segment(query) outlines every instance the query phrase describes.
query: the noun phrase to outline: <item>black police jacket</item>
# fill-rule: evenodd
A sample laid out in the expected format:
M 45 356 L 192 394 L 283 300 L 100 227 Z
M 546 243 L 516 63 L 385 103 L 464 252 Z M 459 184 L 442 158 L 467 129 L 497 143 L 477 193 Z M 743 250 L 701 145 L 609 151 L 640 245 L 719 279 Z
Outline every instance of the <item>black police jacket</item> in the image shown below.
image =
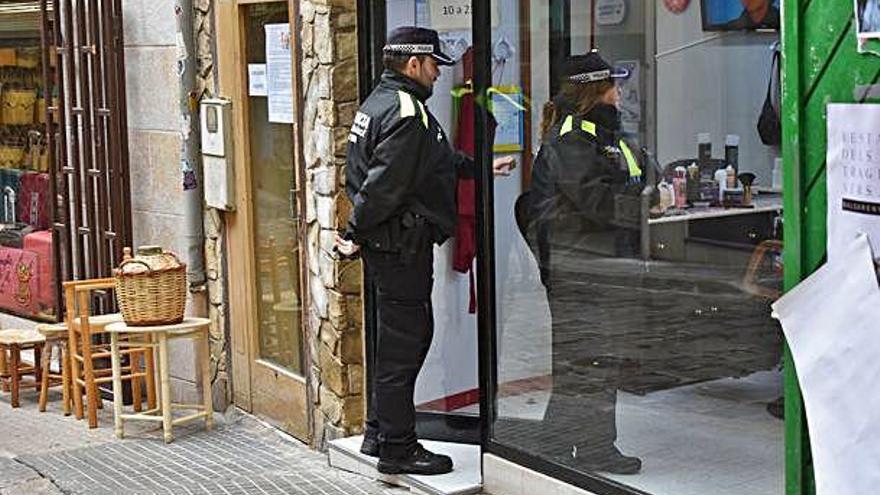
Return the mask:
M 572 105 L 564 101 L 555 101 L 557 108 L 565 117 L 552 127 L 544 139 L 532 169 L 532 177 L 529 195 L 529 240 L 538 260 L 543 282 L 547 283 L 550 270 L 551 252 L 571 252 L 586 248 L 585 241 L 596 238 L 600 232 L 613 232 L 615 194 L 637 194 L 641 188 L 640 177 L 632 177 L 621 149 L 627 145 L 621 141 L 619 118 L 616 108 L 608 105 L 598 105 L 585 115 L 577 115 Z
M 399 251 L 408 247 L 402 244 L 417 242 L 407 236 L 406 230 L 423 225 L 428 239 L 439 244 L 452 235 L 457 220 L 456 203 L 456 182 L 459 175 L 472 175 L 472 160 L 453 150 L 441 126 L 425 105 L 432 91 L 396 71 L 385 70 L 376 88 L 359 108 L 349 135 L 346 175 L 346 191 L 354 206 L 345 235 L 360 245 L 383 251 Z

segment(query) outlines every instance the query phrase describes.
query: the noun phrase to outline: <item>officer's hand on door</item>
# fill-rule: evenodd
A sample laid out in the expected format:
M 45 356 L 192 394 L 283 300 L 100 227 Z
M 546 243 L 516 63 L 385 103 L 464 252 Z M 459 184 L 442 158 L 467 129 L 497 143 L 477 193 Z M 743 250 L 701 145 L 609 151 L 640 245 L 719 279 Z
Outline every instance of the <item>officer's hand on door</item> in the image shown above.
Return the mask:
M 509 176 L 516 166 L 516 160 L 514 156 L 510 155 L 502 157 L 494 159 L 493 164 L 493 174 L 496 176 Z
M 341 259 L 350 259 L 356 257 L 359 251 L 359 246 L 352 241 L 344 239 L 340 234 L 336 234 L 334 247 L 334 251 Z

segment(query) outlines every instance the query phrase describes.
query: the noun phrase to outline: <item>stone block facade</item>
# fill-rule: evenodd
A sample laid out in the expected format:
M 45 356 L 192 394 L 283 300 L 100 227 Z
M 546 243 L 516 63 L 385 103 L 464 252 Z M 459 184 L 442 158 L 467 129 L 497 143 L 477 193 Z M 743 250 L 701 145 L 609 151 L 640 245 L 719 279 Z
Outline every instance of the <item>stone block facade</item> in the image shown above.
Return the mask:
M 363 350 L 361 285 L 362 271 L 359 261 L 338 261 L 331 255 L 336 232 L 347 222 L 351 207 L 344 191 L 344 168 L 348 134 L 358 103 L 356 9 L 354 0 L 303 0 L 299 3 L 302 26 L 303 135 L 306 198 L 308 289 L 308 312 L 311 395 L 314 402 L 314 445 L 322 449 L 328 440 L 361 432 L 364 415 Z
M 211 320 L 210 333 L 211 366 L 213 390 L 216 410 L 224 410 L 231 401 L 232 393 L 229 372 L 229 348 L 230 342 L 227 315 L 225 266 L 225 226 L 222 211 L 205 206 L 204 215 L 205 246 L 204 250 L 207 287 L 207 304 L 208 316 Z M 214 59 L 215 40 L 213 0 L 194 0 L 193 5 L 193 33 L 195 38 L 196 62 L 196 83 L 194 96 L 197 101 L 215 96 L 216 79 Z

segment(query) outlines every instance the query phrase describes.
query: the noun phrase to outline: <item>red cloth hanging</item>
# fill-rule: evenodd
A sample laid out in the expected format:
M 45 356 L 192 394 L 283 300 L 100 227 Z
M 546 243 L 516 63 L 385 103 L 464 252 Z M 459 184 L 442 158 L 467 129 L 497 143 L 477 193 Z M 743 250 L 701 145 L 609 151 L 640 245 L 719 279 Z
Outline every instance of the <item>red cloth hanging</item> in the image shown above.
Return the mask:
M 473 262 L 476 256 L 476 183 L 474 177 L 459 177 L 457 187 L 457 203 L 458 219 L 455 235 L 453 259 L 453 269 L 458 272 L 469 274 L 469 289 L 470 295 L 469 314 L 476 314 L 476 294 L 473 270 Z M 454 141 L 455 148 L 470 157 L 475 156 L 475 137 L 477 132 L 475 128 L 475 96 L 473 91 L 462 95 L 458 101 L 456 128 L 457 130 Z M 471 46 L 462 57 L 463 77 L 467 83 L 465 87 L 470 87 L 473 73 L 473 50 Z M 489 129 L 490 143 L 494 141 L 496 123 L 490 114 L 488 125 Z

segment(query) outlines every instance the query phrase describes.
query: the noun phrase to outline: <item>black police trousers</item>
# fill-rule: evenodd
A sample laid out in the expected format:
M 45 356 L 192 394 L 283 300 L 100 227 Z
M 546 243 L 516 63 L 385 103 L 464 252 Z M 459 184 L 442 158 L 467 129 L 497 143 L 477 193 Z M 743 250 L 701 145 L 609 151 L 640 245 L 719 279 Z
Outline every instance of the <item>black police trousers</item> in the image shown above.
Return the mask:
M 433 279 L 433 245 L 428 245 L 403 257 L 398 253 L 377 251 L 364 247 L 362 254 L 365 270 L 372 280 L 377 316 L 375 328 L 367 328 L 375 334 L 368 336 L 368 367 L 367 376 L 371 383 L 371 395 L 368 404 L 365 436 L 377 439 L 380 445 L 380 458 L 387 459 L 400 458 L 409 455 L 416 446 L 414 392 L 415 383 L 432 341 L 434 325 L 431 302 Z

